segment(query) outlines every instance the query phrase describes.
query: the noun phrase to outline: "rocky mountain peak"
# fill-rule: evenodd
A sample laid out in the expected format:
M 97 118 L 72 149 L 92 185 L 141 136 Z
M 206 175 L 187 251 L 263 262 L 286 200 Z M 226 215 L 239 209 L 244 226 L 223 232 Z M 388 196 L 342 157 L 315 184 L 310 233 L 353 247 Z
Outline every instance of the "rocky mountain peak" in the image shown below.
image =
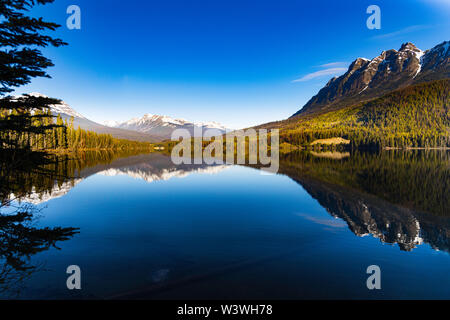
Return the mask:
M 425 52 L 416 47 L 413 43 L 407 42 L 401 45 L 399 51 L 392 49 L 384 51 L 378 56 L 370 60 L 363 58 L 358 58 L 351 63 L 346 73 L 340 77 L 331 79 L 302 109 L 293 115 L 293 117 L 305 114 L 320 113 L 338 109 L 345 106 L 378 97 L 391 91 L 422 82 L 450 78 L 450 40 L 444 42 Z
M 224 134 L 229 129 L 216 122 L 208 122 L 204 123 L 200 122 L 198 123 L 189 121 L 182 119 L 176 119 L 169 116 L 163 115 L 145 114 L 144 116 L 120 123 L 116 122 L 109 123 L 116 128 L 118 128 L 135 131 L 148 134 L 152 134 L 166 139 L 170 139 L 172 132 L 177 129 L 187 129 L 193 137 L 199 130 L 205 135 L 207 135 L 209 129 L 215 129 Z
M 405 42 L 407 43 L 403 43 L 402 46 L 401 46 L 399 51 L 403 51 L 410 50 L 415 51 L 419 51 L 421 50 L 417 48 L 414 44 L 410 42 Z
M 370 60 L 363 58 L 357 58 L 357 59 L 353 61 L 349 67 L 348 71 L 353 72 L 351 71 L 355 71 L 359 69 L 363 66 L 367 64 Z

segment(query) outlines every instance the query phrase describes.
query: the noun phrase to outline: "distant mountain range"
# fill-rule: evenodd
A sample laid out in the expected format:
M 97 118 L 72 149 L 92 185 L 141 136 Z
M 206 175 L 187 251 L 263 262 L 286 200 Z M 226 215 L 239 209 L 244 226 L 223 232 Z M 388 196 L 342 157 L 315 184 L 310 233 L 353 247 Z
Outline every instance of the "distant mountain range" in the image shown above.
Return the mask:
M 177 129 L 185 129 L 189 131 L 192 136 L 196 135 L 194 131 L 201 133 L 206 136 L 210 136 L 224 133 L 229 130 L 220 124 L 215 122 L 199 123 L 192 122 L 182 119 L 175 119 L 168 116 L 147 114 L 140 118 L 134 118 L 128 121 L 120 123 L 116 122 L 105 122 L 105 125 L 116 128 L 131 130 L 161 137 L 165 139 L 170 139 L 172 132 Z M 214 131 L 208 132 L 211 129 L 215 129 Z
M 394 90 L 403 88 L 411 85 L 428 81 L 450 78 L 450 41 L 445 41 L 429 50 L 423 51 L 410 42 L 404 43 L 398 51 L 393 49 L 384 52 L 371 60 L 364 58 L 358 58 L 350 64 L 347 72 L 342 76 L 332 78 L 318 94 L 311 98 L 303 108 L 294 114 L 293 118 L 300 116 L 327 112 L 359 102 L 379 97 Z
M 152 142 L 159 142 L 165 140 L 170 139 L 172 132 L 176 129 L 187 129 L 193 137 L 196 128 L 208 137 L 207 130 L 212 129 L 218 130 L 209 135 L 215 135 L 218 133 L 225 133 L 228 129 L 216 122 L 200 123 L 196 123 L 181 119 L 175 119 L 168 116 L 154 115 L 147 114 L 140 118 L 135 118 L 125 122 L 107 121 L 102 124 L 90 120 L 75 110 L 62 100 L 61 104 L 51 106 L 51 110 L 54 115 L 61 115 L 62 118 L 69 121 L 73 116 L 74 122 L 74 127 L 77 128 L 78 126 L 82 129 L 104 134 L 111 134 L 114 138 Z M 29 94 L 34 96 L 47 97 L 40 93 L 34 92 Z
M 445 113 L 448 107 L 445 102 L 440 101 L 442 97 L 440 91 L 444 90 L 449 83 L 431 84 L 427 87 L 415 87 L 422 83 L 430 83 L 435 80 L 450 79 L 450 41 L 444 41 L 431 49 L 423 51 L 410 42 L 403 44 L 398 51 L 393 49 L 385 51 L 373 59 L 359 58 L 352 62 L 344 75 L 332 78 L 305 106 L 291 117 L 285 120 L 261 125 L 255 128 L 279 128 L 289 130 L 290 138 L 284 140 L 289 143 L 300 144 L 320 136 L 324 137 L 332 134 L 332 130 L 339 131 L 341 135 L 354 139 L 354 134 L 346 130 L 356 125 L 366 129 L 370 114 L 367 109 L 368 105 L 359 111 L 350 107 L 369 102 L 375 99 L 385 97 L 383 111 L 386 118 L 372 122 L 378 128 L 371 128 L 371 139 L 375 139 L 373 133 L 382 128 L 391 127 L 392 139 L 398 146 L 406 146 L 403 142 L 395 142 L 397 138 L 401 140 L 400 134 L 412 135 L 412 132 L 400 132 L 398 128 L 411 125 L 415 120 L 417 130 L 431 129 L 430 124 L 425 121 L 426 117 L 419 116 L 416 120 L 407 118 L 406 108 L 420 109 L 424 106 L 419 101 L 423 98 L 417 94 L 426 96 L 429 89 L 435 93 L 434 99 L 440 100 L 438 108 L 428 103 L 427 109 L 438 118 Z M 215 129 L 214 135 L 228 132 L 227 128 L 215 122 L 198 123 L 163 115 L 146 114 L 141 117 L 122 122 L 108 121 L 100 124 L 88 119 L 63 102 L 52 107 L 53 114 L 60 114 L 65 120 L 74 117 L 74 126 L 99 133 L 106 133 L 118 138 L 141 141 L 159 142 L 170 139 L 173 131 L 177 129 L 187 129 L 193 137 L 198 131 L 207 136 L 206 130 Z M 416 100 L 415 104 L 403 107 L 392 114 L 402 115 L 396 128 L 392 127 L 392 115 L 387 116 L 390 111 L 396 111 L 385 104 L 396 99 L 396 95 L 387 96 L 398 89 L 414 88 L 403 92 L 403 95 L 411 94 L 411 99 L 403 97 L 403 101 Z M 300 128 L 298 123 L 303 122 L 303 131 L 312 126 L 321 127 L 316 123 L 304 123 L 306 119 L 315 119 L 324 125 L 324 121 L 317 117 L 329 113 L 327 126 L 322 126 L 322 133 L 312 132 L 309 138 L 299 132 L 292 132 Z M 448 119 L 439 126 L 439 134 L 429 134 L 428 139 L 439 142 L 435 144 L 421 141 L 418 145 L 436 146 L 446 145 L 445 131 Z M 406 141 L 406 145 L 416 144 L 413 140 L 421 140 L 409 136 L 410 142 Z M 342 112 L 347 108 L 352 111 L 346 113 L 345 120 Z M 336 111 L 342 111 L 341 114 L 330 114 Z M 414 136 L 420 136 L 420 132 L 414 132 Z M 32 95 L 42 95 L 37 92 Z M 374 108 L 381 113 L 380 108 Z
M 114 137 L 120 139 L 124 139 L 137 141 L 156 142 L 163 140 L 161 137 L 129 130 L 108 127 L 88 119 L 86 117 L 79 113 L 66 103 L 62 100 L 61 104 L 55 105 L 51 105 L 50 107 L 52 114 L 56 115 L 60 114 L 64 121 L 65 120 L 69 121 L 73 116 L 74 122 L 74 127 L 77 128 L 79 127 L 85 130 L 93 131 L 97 133 L 104 134 L 110 134 Z M 33 92 L 28 94 L 34 96 L 47 97 L 47 96 L 37 92 Z

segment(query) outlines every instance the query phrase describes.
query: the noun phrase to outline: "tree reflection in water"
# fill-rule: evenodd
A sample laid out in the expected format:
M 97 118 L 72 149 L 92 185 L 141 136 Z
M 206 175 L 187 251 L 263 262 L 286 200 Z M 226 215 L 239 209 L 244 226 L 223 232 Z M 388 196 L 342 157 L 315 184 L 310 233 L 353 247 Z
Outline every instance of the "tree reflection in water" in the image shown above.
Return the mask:
M 0 294 L 18 295 L 23 287 L 25 281 L 42 268 L 31 262 L 32 256 L 52 248 L 58 249 L 57 242 L 70 240 L 75 234 L 79 233 L 79 229 L 72 227 L 36 227 L 35 223 L 41 210 L 31 203 L 20 203 L 31 195 L 40 195 L 51 194 L 53 190 L 67 183 L 74 185 L 74 181 L 83 169 L 93 167 L 100 164 L 105 165 L 109 164 L 115 159 L 142 153 L 138 151 L 129 151 L 107 150 L 58 155 L 40 152 L 9 150 L 0 150 Z
M 58 156 L 37 152 L 4 150 L 0 152 L 0 294 L 18 295 L 23 287 L 25 281 L 42 268 L 31 261 L 32 256 L 52 248 L 59 249 L 56 243 L 70 239 L 80 231 L 72 227 L 36 227 L 34 223 L 40 211 L 34 205 L 27 203 L 20 203 L 21 199 L 32 193 L 40 193 L 51 192 L 52 188 L 56 185 L 73 180 L 76 172 L 80 165 L 80 161 L 72 162 L 69 156 Z
M 285 174 L 298 183 L 333 216 L 344 220 L 352 232 L 359 236 L 364 236 L 370 234 L 385 243 L 397 244 L 401 250 L 410 251 L 422 243 L 427 243 L 434 249 L 450 252 L 450 199 L 448 195 L 450 191 L 450 151 L 441 151 L 411 150 L 382 152 L 377 154 L 355 152 L 350 156 L 329 158 L 305 152 L 283 155 L 280 160 L 280 174 Z

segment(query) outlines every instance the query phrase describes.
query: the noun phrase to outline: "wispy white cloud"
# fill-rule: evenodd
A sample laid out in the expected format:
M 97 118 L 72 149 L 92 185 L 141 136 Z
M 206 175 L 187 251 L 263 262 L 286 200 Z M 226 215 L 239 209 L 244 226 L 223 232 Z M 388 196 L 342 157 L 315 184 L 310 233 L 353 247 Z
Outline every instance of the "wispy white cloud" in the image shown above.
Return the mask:
M 347 71 L 347 68 L 341 67 L 335 67 L 333 68 L 329 68 L 311 73 L 306 75 L 301 78 L 291 81 L 294 82 L 302 82 L 311 80 L 320 77 L 333 75 L 337 75 Z
M 372 37 L 372 39 L 381 39 L 394 38 L 398 36 L 401 36 L 406 34 L 423 30 L 430 28 L 432 26 L 424 25 L 413 25 L 394 32 L 383 34 Z
M 444 9 L 450 9 L 450 1 L 446 0 L 421 0 L 422 2 L 426 2 L 426 3 L 439 6 L 439 8 Z
M 324 65 L 319 65 L 319 67 L 324 68 L 341 67 L 348 65 L 348 63 L 346 62 L 330 62 L 332 63 L 322 64 Z

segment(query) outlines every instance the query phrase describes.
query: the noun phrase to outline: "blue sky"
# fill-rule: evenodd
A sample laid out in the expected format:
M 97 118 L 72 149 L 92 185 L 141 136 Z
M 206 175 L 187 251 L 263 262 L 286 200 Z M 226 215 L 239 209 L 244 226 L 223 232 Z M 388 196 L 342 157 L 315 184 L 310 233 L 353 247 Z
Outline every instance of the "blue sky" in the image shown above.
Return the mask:
M 18 93 L 37 91 L 64 100 L 79 112 L 95 121 L 114 120 L 122 121 L 148 113 L 168 115 L 195 121 L 217 121 L 232 128 L 240 128 L 289 117 L 304 105 L 332 76 L 342 74 L 349 63 L 358 57 L 372 58 L 390 48 L 398 49 L 403 42 L 411 41 L 422 49 L 428 49 L 441 42 L 450 39 L 450 0 L 417 0 L 291 1 L 207 0 L 203 1 L 83 0 L 56 0 L 54 4 L 38 7 L 32 13 L 63 25 L 55 34 L 70 44 L 66 47 L 45 49 L 44 53 L 53 60 L 56 66 L 48 70 L 53 79 L 35 79 L 30 85 L 17 89 Z M 81 30 L 67 30 L 66 25 L 66 8 L 74 3 L 81 8 Z M 381 30 L 368 30 L 366 8 L 374 3 L 381 8 Z

